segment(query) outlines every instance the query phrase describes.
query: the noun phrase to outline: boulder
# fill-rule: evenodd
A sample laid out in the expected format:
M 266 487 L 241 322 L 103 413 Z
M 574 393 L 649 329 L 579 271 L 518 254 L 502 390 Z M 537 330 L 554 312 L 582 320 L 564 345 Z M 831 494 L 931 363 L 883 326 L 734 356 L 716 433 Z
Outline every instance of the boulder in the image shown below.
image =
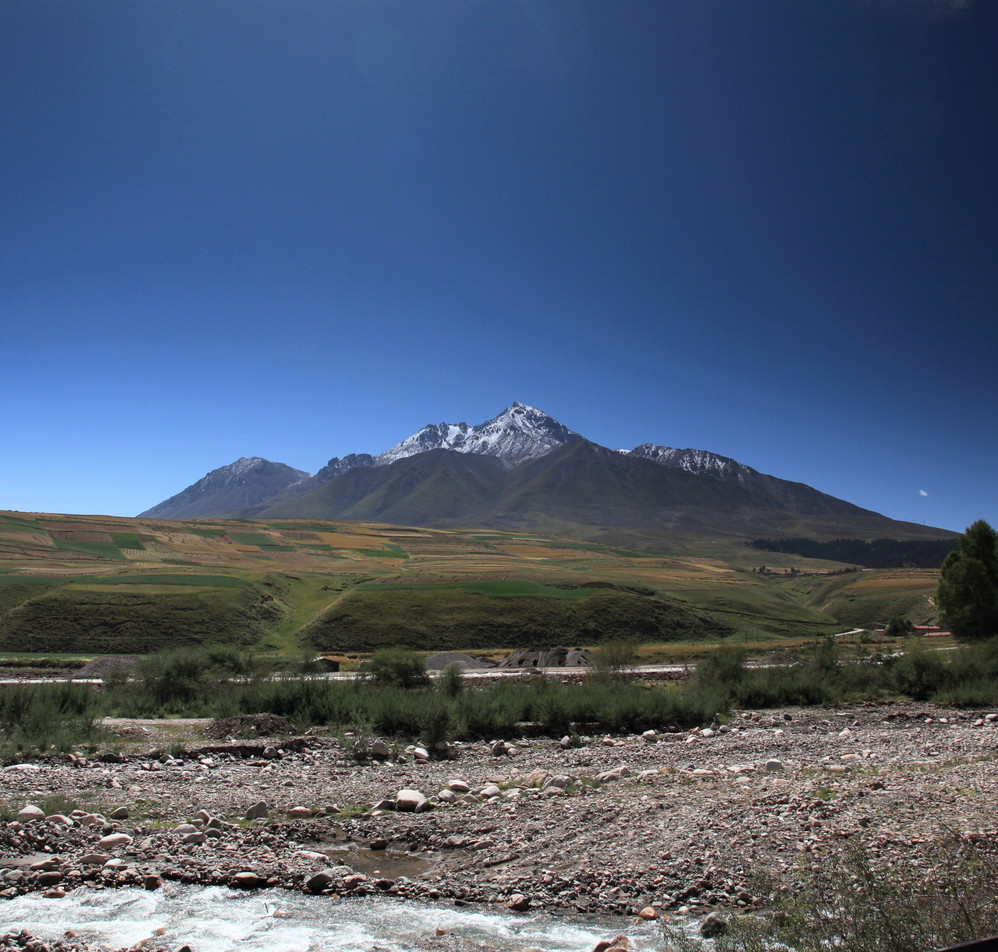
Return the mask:
M 700 929 L 701 935 L 705 938 L 714 938 L 728 932 L 728 922 L 727 918 L 717 912 L 712 912 L 702 921 Z
M 266 802 L 260 801 L 248 807 L 245 815 L 247 820 L 262 819 L 266 819 L 269 815 L 269 808 Z
M 113 833 L 105 836 L 100 839 L 97 844 L 98 849 L 102 850 L 107 849 L 113 849 L 130 845 L 133 840 L 131 836 L 123 833 Z
M 307 879 L 305 883 L 305 887 L 307 891 L 313 894 L 319 894 L 339 878 L 333 869 L 326 868 L 317 872 Z
M 17 821 L 23 823 L 37 822 L 45 819 L 45 812 L 33 804 L 28 804 L 23 807 L 17 815 Z
M 267 885 L 267 878 L 254 871 L 242 871 L 234 875 L 232 879 L 233 884 L 236 888 L 249 889 L 260 888 Z
M 402 789 L 396 794 L 394 802 L 394 808 L 399 811 L 408 812 L 422 812 L 429 808 L 429 801 L 420 791 L 412 789 Z

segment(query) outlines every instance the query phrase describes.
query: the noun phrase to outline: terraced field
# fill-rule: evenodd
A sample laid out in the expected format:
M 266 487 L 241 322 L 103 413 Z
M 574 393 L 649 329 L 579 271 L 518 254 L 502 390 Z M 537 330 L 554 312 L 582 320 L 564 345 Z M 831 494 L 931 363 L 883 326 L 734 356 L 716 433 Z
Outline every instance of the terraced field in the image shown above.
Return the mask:
M 146 652 L 162 646 L 221 641 L 267 650 L 361 651 L 397 643 L 431 651 L 443 648 L 507 648 L 540 643 L 594 644 L 621 636 L 652 644 L 751 635 L 752 639 L 807 637 L 882 620 L 898 605 L 930 607 L 936 573 L 870 572 L 782 579 L 750 571 L 739 562 L 606 547 L 594 543 L 491 530 L 438 530 L 353 522 L 224 520 L 171 522 L 145 519 L 0 512 L 0 651 Z M 823 571 L 836 565 L 813 563 Z

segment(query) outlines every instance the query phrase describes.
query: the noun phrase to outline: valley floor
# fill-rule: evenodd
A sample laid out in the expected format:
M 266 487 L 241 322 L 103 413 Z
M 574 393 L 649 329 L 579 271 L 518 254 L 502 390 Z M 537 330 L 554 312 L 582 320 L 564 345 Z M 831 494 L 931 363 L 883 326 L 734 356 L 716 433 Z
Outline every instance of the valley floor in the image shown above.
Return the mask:
M 182 754 L 175 724 L 116 724 L 124 757 L 11 765 L 0 770 L 0 797 L 9 809 L 0 831 L 0 897 L 38 889 L 59 892 L 83 883 L 156 887 L 163 879 L 248 886 L 275 885 L 339 895 L 393 895 L 633 915 L 650 906 L 663 916 L 765 905 L 767 878 L 792 888 L 808 864 L 861 844 L 873 864 L 929 864 L 933 841 L 954 834 L 973 837 L 988 853 L 998 846 L 998 715 L 906 705 L 736 713 L 729 724 L 654 737 L 589 738 L 576 748 L 548 739 L 525 739 L 498 754 L 489 743 L 454 745 L 451 759 L 420 762 L 410 752 L 384 762 L 357 763 L 352 745 L 369 750 L 369 740 L 307 737 L 283 741 L 193 741 Z M 418 813 L 376 807 L 406 787 L 423 793 L 433 808 Z M 38 804 L 49 817 L 22 823 L 11 818 L 26 804 Z M 265 802 L 267 818 L 246 820 L 247 808 Z M 72 826 L 51 815 L 76 811 Z M 315 815 L 295 818 L 293 808 L 306 808 Z M 110 819 L 123 806 L 128 818 Z

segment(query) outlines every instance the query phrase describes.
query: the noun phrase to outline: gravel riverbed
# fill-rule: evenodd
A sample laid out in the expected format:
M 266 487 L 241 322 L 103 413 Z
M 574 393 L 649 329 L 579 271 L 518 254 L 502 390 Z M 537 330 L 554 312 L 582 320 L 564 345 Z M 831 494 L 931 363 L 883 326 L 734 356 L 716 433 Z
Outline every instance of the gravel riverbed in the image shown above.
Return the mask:
M 0 770 L 0 798 L 10 818 L 0 822 L 0 897 L 41 889 L 54 897 L 79 885 L 157 887 L 167 880 L 251 888 L 270 886 L 331 895 L 378 895 L 504 904 L 512 908 L 654 916 L 752 908 L 765 902 L 759 878 L 767 875 L 792 889 L 806 863 L 859 843 L 879 862 L 927 863 L 932 842 L 945 833 L 971 837 L 989 852 L 998 846 L 998 714 L 908 705 L 736 713 L 727 724 L 652 736 L 592 737 L 573 747 L 548 738 L 452 745 L 448 757 L 424 760 L 421 751 L 392 749 L 389 757 L 358 762 L 357 754 L 371 751 L 370 740 L 340 741 L 322 736 L 248 741 L 195 741 L 183 752 L 161 753 L 139 735 L 102 754 L 10 765 Z

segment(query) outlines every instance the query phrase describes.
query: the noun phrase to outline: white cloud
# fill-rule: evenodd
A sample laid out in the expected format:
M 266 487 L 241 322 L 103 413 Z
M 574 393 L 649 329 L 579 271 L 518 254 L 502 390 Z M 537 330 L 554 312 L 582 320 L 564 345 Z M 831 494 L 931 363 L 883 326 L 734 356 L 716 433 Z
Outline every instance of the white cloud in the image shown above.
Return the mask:
M 925 490 L 924 489 L 920 489 L 918 494 L 922 497 L 928 497 L 929 493 Z

